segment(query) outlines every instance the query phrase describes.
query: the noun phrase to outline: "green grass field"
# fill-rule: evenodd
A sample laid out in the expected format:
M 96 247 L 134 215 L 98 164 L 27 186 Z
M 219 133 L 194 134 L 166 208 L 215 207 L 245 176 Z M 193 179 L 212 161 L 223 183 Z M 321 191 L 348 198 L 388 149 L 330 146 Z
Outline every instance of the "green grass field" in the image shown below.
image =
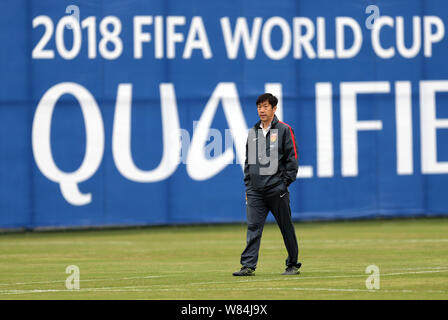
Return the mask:
M 204 299 L 208 300 L 253 299 L 275 300 L 300 299 L 448 299 L 448 218 L 426 219 L 296 223 L 302 267 L 300 276 L 282 276 L 286 253 L 277 224 L 266 224 L 261 245 L 259 264 L 254 277 L 233 277 L 231 273 L 239 268 L 240 254 L 244 248 L 246 228 L 245 224 L 229 225 L 167 227 L 153 227 L 137 229 L 22 233 L 0 235 L 0 299 Z M 80 290 L 66 290 L 66 267 L 70 265 L 77 265 L 80 271 Z M 380 268 L 380 290 L 370 290 L 366 289 L 366 268 L 371 264 Z

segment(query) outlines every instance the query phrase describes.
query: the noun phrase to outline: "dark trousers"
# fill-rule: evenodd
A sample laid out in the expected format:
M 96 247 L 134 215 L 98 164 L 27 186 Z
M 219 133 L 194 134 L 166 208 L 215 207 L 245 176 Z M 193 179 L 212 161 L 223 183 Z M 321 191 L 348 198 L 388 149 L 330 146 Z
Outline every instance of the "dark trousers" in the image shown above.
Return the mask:
M 255 269 L 257 265 L 258 258 L 261 239 L 264 226 L 267 215 L 271 211 L 275 218 L 280 229 L 288 254 L 286 261 L 286 266 L 297 266 L 298 262 L 298 246 L 294 226 L 291 218 L 291 214 L 289 192 L 283 183 L 268 191 L 262 192 L 254 190 L 249 187 L 247 190 L 247 204 L 246 208 L 248 229 L 247 227 L 247 244 L 241 256 L 241 265 Z

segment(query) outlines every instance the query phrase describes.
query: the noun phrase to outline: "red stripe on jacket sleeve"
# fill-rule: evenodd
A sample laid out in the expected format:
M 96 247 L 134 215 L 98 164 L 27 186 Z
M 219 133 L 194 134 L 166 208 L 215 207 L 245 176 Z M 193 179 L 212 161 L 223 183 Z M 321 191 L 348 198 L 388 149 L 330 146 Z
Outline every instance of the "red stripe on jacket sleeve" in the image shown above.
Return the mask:
M 278 121 L 281 123 L 285 125 L 289 128 L 291 135 L 293 143 L 295 155 L 295 159 L 297 159 L 298 158 L 296 146 L 295 141 L 295 137 L 293 133 L 292 128 L 287 124 L 281 121 Z

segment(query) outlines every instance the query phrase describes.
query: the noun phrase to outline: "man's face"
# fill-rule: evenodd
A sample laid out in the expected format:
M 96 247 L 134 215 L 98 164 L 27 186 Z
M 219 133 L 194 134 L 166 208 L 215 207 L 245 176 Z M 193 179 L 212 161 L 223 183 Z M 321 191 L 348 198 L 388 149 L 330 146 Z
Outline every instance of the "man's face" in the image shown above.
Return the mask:
M 268 121 L 273 119 L 275 111 L 276 111 L 277 107 L 272 107 L 268 100 L 262 102 L 257 105 L 258 114 L 260 118 L 261 121 Z

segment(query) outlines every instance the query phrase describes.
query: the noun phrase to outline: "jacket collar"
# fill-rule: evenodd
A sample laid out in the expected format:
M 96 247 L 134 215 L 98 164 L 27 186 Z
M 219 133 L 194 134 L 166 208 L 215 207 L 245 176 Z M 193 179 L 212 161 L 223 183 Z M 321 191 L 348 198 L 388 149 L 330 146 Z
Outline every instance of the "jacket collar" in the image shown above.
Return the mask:
M 276 125 L 279 121 L 277 117 L 276 116 L 275 114 L 274 117 L 271 123 L 271 128 L 275 128 Z M 261 121 L 260 119 L 254 126 L 255 129 L 258 129 L 260 127 Z

